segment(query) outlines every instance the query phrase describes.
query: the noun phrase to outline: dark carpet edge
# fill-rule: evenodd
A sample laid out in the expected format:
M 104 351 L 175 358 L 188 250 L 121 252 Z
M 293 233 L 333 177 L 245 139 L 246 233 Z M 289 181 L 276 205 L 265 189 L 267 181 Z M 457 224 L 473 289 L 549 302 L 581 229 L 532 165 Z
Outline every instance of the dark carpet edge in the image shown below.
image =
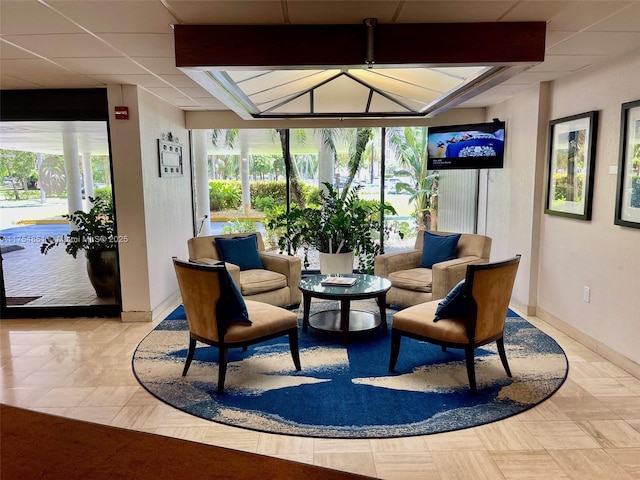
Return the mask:
M 373 478 L 322 467 L 209 445 L 150 433 L 131 430 L 46 414 L 0 403 L 0 433 L 2 478 L 26 478 L 111 480 L 115 478 L 134 478 L 138 480 L 190 478 L 243 479 L 272 479 L 295 480 L 299 479 L 322 480 L 329 478 L 338 480 Z

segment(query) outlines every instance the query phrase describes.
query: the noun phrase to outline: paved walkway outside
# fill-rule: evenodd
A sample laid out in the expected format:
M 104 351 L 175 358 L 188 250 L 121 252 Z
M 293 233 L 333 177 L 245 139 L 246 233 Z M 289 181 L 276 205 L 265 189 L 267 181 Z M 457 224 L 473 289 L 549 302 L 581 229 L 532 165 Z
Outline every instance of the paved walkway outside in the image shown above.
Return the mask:
M 66 200 L 50 199 L 43 205 L 34 200 L 23 201 L 19 203 L 0 201 L 0 236 L 5 237 L 0 242 L 3 250 L 7 247 L 19 248 L 2 252 L 5 288 L 7 297 L 39 297 L 24 305 L 29 306 L 77 306 L 115 304 L 115 298 L 98 298 L 88 278 L 85 257 L 81 252 L 76 259 L 66 253 L 63 245 L 55 247 L 46 255 L 40 254 L 40 247 L 48 235 L 58 239 L 70 232 L 67 222 L 60 223 L 61 215 L 66 213 Z M 232 222 L 211 221 L 210 226 L 212 236 L 222 233 L 223 226 L 231 226 Z M 311 268 L 319 269 L 318 259 L 312 258 Z M 387 245 L 387 252 L 397 249 L 398 245 Z M 24 220 L 37 222 L 34 224 L 19 224 L 15 223 Z M 256 225 L 260 231 L 265 230 L 260 222 Z

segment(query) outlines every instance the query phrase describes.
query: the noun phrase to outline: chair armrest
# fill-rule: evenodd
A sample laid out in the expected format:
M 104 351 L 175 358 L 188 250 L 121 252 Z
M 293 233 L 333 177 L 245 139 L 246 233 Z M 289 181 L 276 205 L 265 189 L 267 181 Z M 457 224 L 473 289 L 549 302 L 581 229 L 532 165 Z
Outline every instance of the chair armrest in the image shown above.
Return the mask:
M 388 277 L 388 274 L 397 271 L 411 269 L 419 267 L 423 253 L 419 250 L 410 250 L 379 255 L 374 258 L 374 274 L 384 278 Z
M 466 277 L 467 266 L 471 264 L 487 263 L 482 258 L 475 256 L 466 256 L 434 264 L 432 268 L 432 295 L 434 300 L 444 298 L 455 285 Z
M 289 286 L 293 282 L 297 287 L 297 285 L 301 279 L 301 262 L 300 258 L 294 256 L 272 252 L 260 252 L 260 257 L 265 269 L 283 274 L 287 277 Z
M 231 276 L 238 287 L 241 290 L 240 270 L 239 266 L 231 263 L 225 262 L 225 266 L 228 272 Z
M 298 286 L 301 280 L 301 259 L 295 256 L 273 252 L 266 252 L 262 251 L 260 255 L 264 268 L 268 270 L 283 274 L 287 279 L 287 284 L 291 291 L 291 304 L 299 303 L 302 298 L 302 294 Z
M 239 266 L 231 263 L 225 262 L 225 266 L 227 270 L 231 276 L 238 287 L 240 287 L 240 270 Z M 190 258 L 190 260 L 202 263 L 211 264 L 217 264 L 221 260 L 208 257 L 203 257 L 201 258 L 195 258 L 197 259 Z

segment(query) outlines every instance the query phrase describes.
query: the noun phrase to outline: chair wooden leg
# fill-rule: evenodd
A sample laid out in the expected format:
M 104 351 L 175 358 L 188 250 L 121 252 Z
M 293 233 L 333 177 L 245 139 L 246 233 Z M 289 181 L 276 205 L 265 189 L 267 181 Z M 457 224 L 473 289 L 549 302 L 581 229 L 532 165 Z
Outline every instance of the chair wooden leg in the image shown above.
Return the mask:
M 496 340 L 498 351 L 503 367 L 504 367 L 508 377 L 512 377 L 512 375 L 508 364 L 505 350 L 504 345 L 504 340 L 502 337 Z
M 392 333 L 390 357 L 389 366 L 389 371 L 392 372 L 396 369 L 395 368 L 399 354 L 400 347 L 401 341 L 401 335 L 399 331 L 392 328 Z
M 296 370 L 299 371 L 301 370 L 301 366 L 299 352 L 299 347 L 297 329 L 289 331 L 289 344 L 291 353 Z
M 186 376 L 186 375 L 191 363 L 194 356 L 196 344 L 196 340 L 192 338 L 190 338 L 187 356 L 186 358 L 185 365 L 183 371 L 182 376 Z
M 474 349 L 472 346 L 465 348 L 465 355 L 466 365 L 470 388 L 472 394 L 476 394 L 477 390 L 475 374 L 474 357 Z
M 224 385 L 226 376 L 227 363 L 228 359 L 228 352 L 227 348 L 219 348 L 219 365 L 218 386 L 217 391 L 218 395 L 222 394 L 224 389 Z

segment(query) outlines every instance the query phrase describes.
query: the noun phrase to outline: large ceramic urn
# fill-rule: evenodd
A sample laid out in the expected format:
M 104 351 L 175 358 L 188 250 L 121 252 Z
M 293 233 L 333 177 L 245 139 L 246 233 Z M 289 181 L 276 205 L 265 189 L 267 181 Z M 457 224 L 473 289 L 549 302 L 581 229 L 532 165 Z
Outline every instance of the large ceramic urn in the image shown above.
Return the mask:
M 119 284 L 118 271 L 118 267 L 116 251 L 112 250 L 107 251 L 87 250 L 85 254 L 87 261 L 87 272 L 91 283 L 95 290 L 98 297 L 105 297 L 109 298 L 118 297 Z

